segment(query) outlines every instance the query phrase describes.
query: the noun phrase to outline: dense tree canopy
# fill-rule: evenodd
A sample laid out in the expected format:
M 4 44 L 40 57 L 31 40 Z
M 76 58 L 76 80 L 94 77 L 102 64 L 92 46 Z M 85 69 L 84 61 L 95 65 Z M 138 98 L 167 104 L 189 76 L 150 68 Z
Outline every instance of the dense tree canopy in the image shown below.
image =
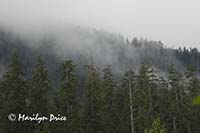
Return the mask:
M 85 45 L 84 50 L 79 53 L 73 53 L 71 49 L 64 49 L 50 38 L 46 38 L 38 41 L 39 44 L 35 47 L 25 44 L 30 42 L 24 39 L 13 36 L 12 34 L 0 31 L 0 128 L 0 132 L 11 133 L 56 133 L 66 133 L 142 133 L 162 133 L 166 132 L 173 133 L 196 133 L 200 132 L 200 112 L 199 100 L 200 90 L 200 80 L 199 76 L 200 68 L 200 53 L 198 49 L 194 48 L 179 48 L 177 49 L 165 47 L 161 41 L 152 41 L 140 38 L 135 38 L 131 41 L 124 41 L 123 37 L 119 36 L 102 33 L 98 31 L 93 31 L 93 34 L 84 31 L 84 37 L 90 37 L 94 39 L 95 47 L 88 47 Z M 38 113 L 41 115 L 48 115 L 52 113 L 56 115 L 63 115 L 67 116 L 67 121 L 51 122 L 43 122 L 39 124 L 36 122 L 26 122 L 8 121 L 8 115 L 12 113 L 16 114 L 23 113 L 29 115 Z M 81 43 L 86 44 L 88 39 L 81 39 Z M 54 52 L 58 49 L 65 52 L 60 53 Z M 88 56 L 88 48 L 92 55 Z M 17 51 L 12 55 L 13 49 Z
M 92 64 L 86 66 L 84 78 L 78 78 L 73 60 L 66 60 L 62 62 L 58 71 L 60 73 L 61 85 L 58 86 L 57 92 L 52 90 L 53 87 L 50 82 L 45 64 L 42 57 L 38 57 L 35 67 L 32 74 L 32 78 L 26 79 L 21 60 L 15 51 L 12 57 L 8 70 L 1 79 L 0 86 L 0 104 L 1 108 L 0 113 L 0 129 L 8 133 L 19 132 L 41 133 L 46 132 L 81 132 L 86 133 L 103 132 L 108 133 L 151 132 L 159 133 L 164 132 L 169 132 L 180 133 L 187 132 L 191 133 L 196 132 L 200 132 L 199 122 L 200 122 L 199 106 L 192 103 L 200 93 L 200 80 L 194 66 L 189 66 L 185 73 L 180 73 L 174 68 L 173 64 L 169 67 L 167 76 L 163 77 L 159 77 L 149 63 L 145 62 L 140 65 L 139 69 L 135 71 L 129 70 L 122 76 L 116 78 L 112 71 L 112 67 L 110 65 L 102 69 Z M 17 114 L 22 113 L 30 114 L 35 113 L 46 115 L 53 113 L 59 113 L 67 116 L 68 120 L 65 122 L 44 123 L 38 124 L 34 122 L 26 122 L 8 121 L 7 116 L 11 113 Z M 81 97 L 77 92 L 78 88 L 84 89 Z M 83 85 L 78 83 L 83 81 Z

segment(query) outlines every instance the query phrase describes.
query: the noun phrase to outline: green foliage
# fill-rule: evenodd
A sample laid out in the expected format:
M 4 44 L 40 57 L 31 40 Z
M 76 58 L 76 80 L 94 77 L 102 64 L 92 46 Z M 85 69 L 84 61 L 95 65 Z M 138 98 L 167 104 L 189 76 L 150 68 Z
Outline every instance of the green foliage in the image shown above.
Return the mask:
M 1 103 L 1 108 L 2 106 L 0 113 L 0 127 L 3 127 L 3 129 L 9 132 L 14 132 L 12 131 L 19 132 L 26 132 L 27 129 L 24 127 L 22 126 L 26 126 L 24 124 L 20 124 L 16 122 L 11 123 L 7 118 L 7 116 L 11 113 L 17 114 L 22 112 L 26 113 L 27 109 L 26 107 L 27 103 L 26 104 L 27 94 L 27 85 L 25 80 L 24 79 L 24 75 L 23 71 L 22 64 L 20 61 L 19 57 L 16 52 L 12 55 L 12 56 L 8 71 L 3 75 L 3 78 L 0 84 L 1 95 L 0 99 Z
M 138 95 L 134 92 L 135 86 L 135 74 L 133 70 L 128 70 L 124 75 L 122 80 L 121 83 L 120 87 L 118 88 L 116 97 L 117 103 L 115 103 L 118 108 L 120 108 L 119 110 L 117 109 L 116 108 L 118 121 L 117 128 L 118 126 L 118 132 L 131 132 L 131 127 L 130 106 L 130 100 L 134 101 L 134 97 L 133 99 L 130 99 L 130 90 L 131 88 L 132 93 Z M 136 112 L 134 112 L 132 113 L 136 114 Z M 134 116 L 135 117 L 137 115 L 134 115 Z M 133 106 L 135 105 L 136 107 L 135 103 Z M 124 128 L 125 127 L 127 128 Z
M 24 73 L 22 64 L 17 54 L 14 53 L 11 60 L 8 71 L 4 75 L 0 83 L 0 130 L 4 130 L 9 133 L 18 132 L 23 133 L 27 132 L 32 133 L 53 133 L 57 132 L 62 133 L 79 133 L 130 133 L 132 128 L 136 132 L 142 132 L 151 133 L 178 132 L 200 132 L 199 125 L 200 121 L 199 106 L 192 106 L 200 104 L 200 80 L 194 67 L 190 66 L 184 74 L 178 72 L 172 64 L 168 72 L 167 78 L 159 77 L 148 63 L 143 63 L 137 71 L 130 70 L 120 77 L 113 76 L 111 66 L 104 67 L 102 75 L 98 66 L 92 65 L 87 65 L 84 77 L 76 75 L 75 66 L 72 60 L 66 60 L 61 63 L 59 71 L 61 81 L 56 94 L 49 79 L 48 72 L 44 62 L 41 57 L 38 57 L 31 79 L 26 78 Z M 7 116 L 11 113 L 25 113 L 29 114 L 38 113 L 45 116 L 51 113 L 65 115 L 68 117 L 68 122 L 63 122 L 43 123 L 39 124 L 33 123 L 20 123 L 7 121 Z M 133 114 L 133 119 L 131 119 L 131 114 Z
M 87 65 L 87 71 L 85 85 L 85 95 L 84 112 L 84 122 L 85 132 L 89 133 L 98 132 L 96 131 L 101 132 L 99 131 L 103 130 L 101 124 L 101 119 L 102 101 L 101 97 L 102 93 L 101 88 L 102 82 L 99 76 L 98 69 L 98 68 L 93 65 Z
M 35 68 L 33 72 L 33 75 L 30 83 L 31 89 L 30 93 L 31 97 L 30 102 L 30 108 L 31 112 L 38 112 L 38 113 L 47 115 L 51 110 L 51 99 L 50 101 L 51 97 L 50 95 L 51 87 L 50 82 L 48 78 L 48 74 L 47 69 L 46 69 L 43 61 L 41 57 L 38 57 L 38 59 Z
M 68 117 L 68 121 L 64 123 L 63 122 L 58 125 L 60 129 L 60 130 L 57 131 L 60 132 L 63 130 L 67 130 L 69 133 L 72 132 L 76 132 L 81 131 L 81 125 L 80 127 L 81 121 L 81 116 L 80 116 L 82 112 L 80 112 L 81 110 L 80 106 L 77 101 L 76 97 L 76 93 L 78 88 L 78 83 L 77 78 L 75 75 L 75 66 L 72 61 L 73 60 L 66 60 L 61 63 L 60 68 L 61 78 L 62 84 L 59 90 L 59 107 L 58 111 L 63 115 L 67 116 Z
M 30 102 L 29 109 L 29 114 L 34 114 L 38 113 L 42 116 L 49 116 L 49 114 L 53 112 L 53 100 L 51 94 L 51 87 L 50 82 L 48 78 L 48 73 L 43 61 L 41 57 L 38 57 L 37 62 L 33 71 L 32 77 L 30 82 L 29 101 Z M 46 123 L 42 123 L 39 125 L 34 125 L 33 127 L 33 131 L 37 131 L 42 132 L 46 131 L 50 132 L 50 124 Z
M 198 96 L 194 98 L 192 103 L 194 104 L 192 105 L 200 105 L 200 96 Z
M 101 118 L 103 129 L 105 133 L 109 133 L 114 131 L 116 127 L 115 127 L 116 125 L 114 123 L 115 111 L 113 108 L 114 106 L 113 99 L 114 101 L 114 94 L 115 88 L 116 90 L 115 84 L 113 80 L 113 76 L 111 71 L 111 67 L 109 66 L 107 66 L 107 67 L 103 69 L 103 73 L 102 86 L 102 104 L 103 102 L 101 113 Z
M 133 93 L 133 100 L 136 105 L 137 111 L 137 119 L 136 124 L 141 132 L 142 127 L 145 128 L 147 128 L 150 124 L 153 118 L 153 113 L 155 102 L 154 98 L 155 94 L 156 86 L 156 81 L 157 79 L 155 77 L 154 71 L 148 63 L 144 63 L 140 66 L 138 74 L 136 78 L 136 85 L 135 90 Z
M 76 78 L 74 70 L 75 66 L 71 60 L 67 61 L 65 61 L 60 65 L 61 77 L 62 84 L 60 88 L 60 94 L 59 92 L 61 104 L 62 108 L 63 109 L 67 112 L 69 112 L 71 107 L 70 106 L 74 105 L 76 98 L 75 100 L 76 91 L 78 83 Z
M 150 129 L 146 129 L 145 132 L 146 133 L 166 133 L 166 129 L 164 124 L 161 123 L 160 118 L 156 118 L 153 122 L 151 128 Z

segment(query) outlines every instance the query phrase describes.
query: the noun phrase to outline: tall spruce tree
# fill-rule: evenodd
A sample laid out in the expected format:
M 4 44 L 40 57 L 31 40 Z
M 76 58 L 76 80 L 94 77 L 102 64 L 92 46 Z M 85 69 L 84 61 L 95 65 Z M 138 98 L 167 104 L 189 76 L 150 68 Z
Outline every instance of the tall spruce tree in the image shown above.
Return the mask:
M 107 67 L 103 69 L 103 73 L 102 86 L 102 98 L 103 102 L 102 113 L 101 112 L 102 117 L 101 118 L 103 123 L 102 123 L 104 130 L 105 133 L 110 133 L 114 132 L 116 127 L 115 126 L 113 118 L 115 117 L 115 111 L 113 107 L 114 92 L 116 88 L 115 85 L 113 78 L 113 75 L 111 70 L 111 66 L 107 66 Z
M 129 103 L 128 94 L 126 90 L 121 87 L 117 87 L 116 90 L 117 91 L 114 91 L 113 108 L 114 112 L 113 113 L 114 116 L 113 117 L 114 128 L 114 132 L 118 133 L 125 132 L 130 132 L 130 124 L 129 117 L 130 119 L 129 110 Z
M 4 130 L 9 133 L 13 133 L 18 132 L 23 133 L 27 132 L 27 128 L 25 123 L 20 123 L 16 121 L 18 120 L 13 121 L 9 121 L 8 119 L 8 115 L 12 113 L 14 113 L 17 117 L 19 113 L 20 114 L 27 113 L 27 102 L 26 104 L 27 98 L 27 87 L 26 82 L 24 78 L 25 74 L 24 76 L 23 68 L 22 64 L 16 52 L 14 52 L 13 56 L 12 54 L 11 62 L 9 66 L 8 70 L 3 76 L 3 78 L 0 84 L 1 96 L 0 98 L 2 102 L 1 106 L 2 106 L 0 113 L 0 127 L 3 131 Z
M 171 122 L 172 118 L 169 116 L 171 115 L 170 111 L 171 111 L 170 109 L 171 105 L 171 93 L 169 91 L 167 79 L 166 79 L 162 77 L 160 77 L 158 81 L 158 89 L 156 91 L 157 98 L 154 100 L 156 100 L 154 107 L 155 107 L 154 112 L 157 117 L 160 117 L 160 121 L 161 120 L 165 122 L 165 126 L 166 126 L 168 130 L 170 126 L 171 128 L 172 126 L 171 127 L 172 120 Z
M 98 68 L 93 65 L 87 65 L 87 72 L 85 86 L 85 95 L 84 112 L 84 117 L 85 133 L 97 133 L 102 131 L 103 130 L 101 124 L 101 113 L 102 107 L 101 90 L 101 82 L 98 71 Z
M 200 122 L 200 116 L 199 111 L 200 107 L 191 105 L 191 102 L 194 98 L 200 94 L 200 81 L 197 75 L 197 73 L 195 67 L 189 65 L 185 73 L 186 87 L 187 94 L 184 98 L 184 116 L 183 116 L 185 119 L 184 127 L 187 129 L 188 133 L 196 132 L 200 132 L 200 129 L 198 124 L 196 124 Z
M 151 125 L 152 120 L 153 122 L 154 113 L 153 115 L 154 107 L 155 100 L 154 99 L 155 95 L 156 81 L 157 81 L 154 70 L 152 69 L 148 63 L 144 62 L 140 67 L 139 70 L 138 75 L 136 79 L 136 88 L 134 94 L 134 102 L 137 103 L 137 110 L 138 114 L 137 125 L 138 131 L 142 131 L 144 127 L 145 128 L 149 128 Z
M 170 102 L 171 100 L 170 112 L 170 116 L 172 125 L 171 129 L 173 129 L 174 130 L 170 132 L 175 132 L 175 133 L 180 131 L 180 127 L 182 122 L 180 118 L 181 117 L 181 113 L 183 102 L 183 97 L 184 89 L 183 91 L 182 81 L 181 83 L 182 79 L 181 74 L 177 72 L 174 68 L 173 64 L 172 63 L 169 69 L 168 81 L 170 86 L 170 91 L 169 89 L 171 98 Z
M 129 118 L 129 122 L 128 120 L 130 127 L 128 128 L 127 129 L 131 130 L 128 132 L 134 133 L 135 131 L 135 127 L 136 121 L 135 123 L 136 115 L 134 115 L 136 106 L 135 107 L 133 93 L 136 93 L 134 92 L 135 90 L 136 77 L 135 74 L 133 70 L 130 70 L 126 72 L 122 82 L 122 85 L 127 95 L 128 93 L 128 97 L 124 97 L 130 101 L 128 102 L 129 108 L 129 114 L 126 115 L 130 117 L 127 118 Z
M 114 104 L 113 106 L 114 110 L 114 114 L 113 118 L 115 125 L 115 132 L 119 132 L 117 133 L 123 132 L 127 133 L 132 131 L 131 130 L 132 126 L 136 126 L 133 124 L 135 124 L 134 120 L 132 118 L 136 119 L 135 118 L 136 115 L 130 116 L 133 114 L 135 114 L 135 112 L 131 112 L 132 109 L 135 109 L 135 105 L 132 104 L 134 103 L 131 103 L 133 100 L 130 95 L 130 90 L 132 94 L 133 93 L 134 93 L 135 76 L 133 71 L 131 70 L 128 71 L 124 74 L 126 75 L 124 75 L 119 87 L 114 91 L 114 98 L 113 102 Z
M 29 110 L 31 114 L 34 114 L 39 113 L 40 116 L 49 116 L 49 114 L 53 112 L 53 102 L 51 94 L 51 89 L 50 81 L 48 78 L 48 72 L 41 57 L 38 57 L 36 65 L 33 71 L 33 72 L 30 84 L 31 89 L 30 92 L 30 101 Z M 44 122 L 39 124 L 36 123 L 34 128 L 34 132 L 39 133 L 44 133 L 42 132 L 48 133 L 51 131 L 49 123 Z
M 76 98 L 76 94 L 78 87 L 78 83 L 77 78 L 75 74 L 75 66 L 72 60 L 65 60 L 60 66 L 61 79 L 62 83 L 59 93 L 59 101 L 60 105 L 59 108 L 59 112 L 63 115 L 67 116 L 68 117 L 68 121 L 66 122 L 58 123 L 60 124 L 62 129 L 59 129 L 59 132 L 66 132 L 71 133 L 80 132 L 81 130 L 81 117 L 80 106 L 79 106 Z

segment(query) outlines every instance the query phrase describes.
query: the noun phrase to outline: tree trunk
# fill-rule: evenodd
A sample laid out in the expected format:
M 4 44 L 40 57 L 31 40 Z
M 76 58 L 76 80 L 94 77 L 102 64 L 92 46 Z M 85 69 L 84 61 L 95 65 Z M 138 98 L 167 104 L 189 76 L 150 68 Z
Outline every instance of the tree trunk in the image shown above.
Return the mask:
M 129 78 L 129 88 L 130 102 L 130 109 L 131 123 L 131 133 L 134 133 L 134 127 L 133 114 L 133 107 L 132 94 L 132 89 L 130 75 Z
M 191 125 L 189 121 L 188 126 L 188 133 L 191 133 Z
M 176 119 L 177 118 L 173 117 L 173 125 L 174 133 L 176 133 Z

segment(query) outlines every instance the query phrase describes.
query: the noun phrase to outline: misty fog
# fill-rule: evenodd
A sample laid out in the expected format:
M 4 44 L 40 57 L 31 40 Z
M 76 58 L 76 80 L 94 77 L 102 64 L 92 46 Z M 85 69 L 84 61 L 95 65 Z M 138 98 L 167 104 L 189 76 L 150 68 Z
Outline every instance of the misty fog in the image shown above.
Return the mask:
M 53 28 L 60 26 L 64 26 L 70 24 L 87 28 L 88 27 L 115 33 L 119 33 L 131 40 L 133 36 L 147 38 L 150 40 L 161 40 L 166 45 L 170 47 L 186 46 L 187 47 L 199 47 L 199 25 L 200 19 L 198 18 L 199 14 L 199 10 L 200 2 L 195 0 L 153 0 L 149 1 L 143 0 L 108 0 L 88 0 L 84 1 L 80 0 L 50 0 L 0 0 L 0 25 L 6 25 L 10 28 L 16 29 L 16 27 L 21 30 L 27 29 L 30 30 L 40 30 L 45 25 L 50 25 L 50 29 L 54 24 Z

